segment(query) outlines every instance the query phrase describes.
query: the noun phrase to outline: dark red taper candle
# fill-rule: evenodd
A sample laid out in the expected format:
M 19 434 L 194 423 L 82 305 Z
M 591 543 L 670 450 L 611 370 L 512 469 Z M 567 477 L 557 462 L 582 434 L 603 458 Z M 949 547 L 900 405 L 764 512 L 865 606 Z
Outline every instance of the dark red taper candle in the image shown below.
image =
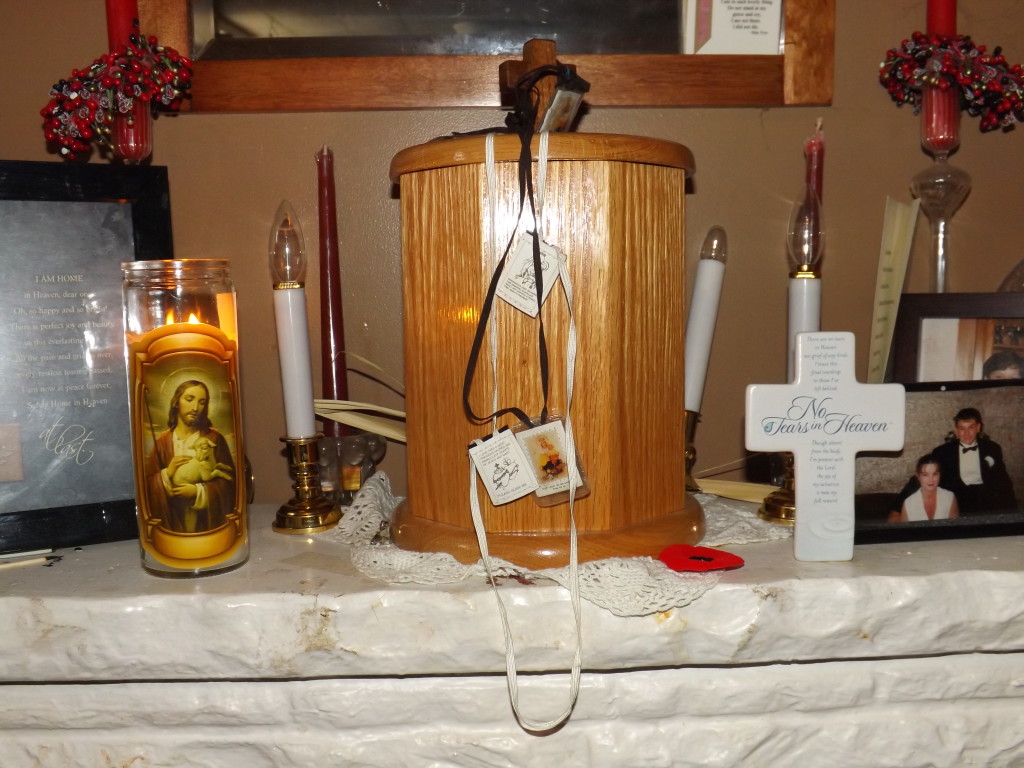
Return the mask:
M 323 399 L 348 400 L 348 395 L 344 333 L 335 194 L 333 154 L 325 145 L 315 156 L 318 173 L 321 323 L 322 379 L 322 395 Z M 323 419 L 323 431 L 326 436 L 342 436 L 352 432 L 346 426 L 330 419 Z

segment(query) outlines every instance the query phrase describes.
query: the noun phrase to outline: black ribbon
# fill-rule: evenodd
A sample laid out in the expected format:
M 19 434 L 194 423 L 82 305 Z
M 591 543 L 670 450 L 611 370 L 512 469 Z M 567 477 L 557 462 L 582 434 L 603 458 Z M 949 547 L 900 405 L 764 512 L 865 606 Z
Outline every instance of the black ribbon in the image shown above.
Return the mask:
M 558 86 L 585 90 L 589 86 L 568 67 L 556 64 L 543 66 L 526 73 L 516 84 L 514 109 L 506 118 L 506 125 L 521 138 L 518 165 L 519 191 L 519 210 L 517 221 L 521 220 L 526 200 L 529 200 L 530 209 L 536 221 L 535 195 L 533 182 L 531 146 L 539 103 L 539 94 L 534 86 L 544 77 L 554 76 L 558 78 Z M 474 423 L 483 424 L 503 415 L 512 414 L 528 427 L 534 426 L 534 422 L 520 408 L 513 406 L 502 408 L 486 416 L 480 416 L 475 413 L 470 402 L 470 392 L 485 332 L 493 306 L 497 288 L 515 237 L 509 241 L 494 271 L 483 304 L 467 363 L 463 389 L 463 405 L 466 416 Z M 549 377 L 548 352 L 541 311 L 538 312 L 538 346 L 539 368 L 543 401 L 540 423 L 546 423 L 548 411 Z M 539 310 L 543 299 L 543 277 L 540 254 L 540 233 L 533 231 L 532 246 L 536 293 Z

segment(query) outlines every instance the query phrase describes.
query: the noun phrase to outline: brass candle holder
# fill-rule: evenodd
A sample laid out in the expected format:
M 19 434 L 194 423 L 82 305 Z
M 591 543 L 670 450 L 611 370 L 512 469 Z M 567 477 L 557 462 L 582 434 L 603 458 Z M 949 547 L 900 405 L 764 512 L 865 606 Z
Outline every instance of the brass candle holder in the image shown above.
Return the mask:
M 783 454 L 785 463 L 783 479 L 781 487 L 766 496 L 758 510 L 758 516 L 768 521 L 785 525 L 793 525 L 795 520 L 795 494 L 794 471 L 794 459 L 792 453 L 787 452 Z
M 699 520 L 700 536 L 703 537 L 706 523 L 705 513 L 701 504 L 693 494 L 703 492 L 692 476 L 692 469 L 696 460 L 695 437 L 696 428 L 699 421 L 700 414 L 690 410 L 684 410 L 685 418 L 684 426 L 685 432 L 685 501 L 686 509 L 695 519 Z
M 287 444 L 290 475 L 293 479 L 294 497 L 278 509 L 272 528 L 278 533 L 305 534 L 321 532 L 334 527 L 343 515 L 337 502 L 327 499 L 323 494 L 320 482 L 320 475 L 318 442 L 320 435 L 306 438 L 280 438 Z
M 688 493 L 701 493 L 701 489 L 692 476 L 692 470 L 696 460 L 695 435 L 700 416 L 696 411 L 685 410 L 685 488 Z

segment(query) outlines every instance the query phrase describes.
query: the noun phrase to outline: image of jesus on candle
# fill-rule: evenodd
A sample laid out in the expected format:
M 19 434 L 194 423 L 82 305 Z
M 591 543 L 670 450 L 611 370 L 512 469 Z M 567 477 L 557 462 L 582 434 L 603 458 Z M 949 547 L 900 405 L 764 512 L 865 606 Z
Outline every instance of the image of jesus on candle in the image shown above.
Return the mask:
M 167 429 L 156 437 L 154 450 L 146 458 L 146 486 L 151 517 L 161 518 L 164 527 L 174 532 L 194 533 L 212 530 L 223 525 L 232 509 L 235 493 L 235 467 L 226 438 L 212 426 L 209 415 L 210 391 L 206 384 L 196 379 L 190 379 L 178 385 L 168 404 Z

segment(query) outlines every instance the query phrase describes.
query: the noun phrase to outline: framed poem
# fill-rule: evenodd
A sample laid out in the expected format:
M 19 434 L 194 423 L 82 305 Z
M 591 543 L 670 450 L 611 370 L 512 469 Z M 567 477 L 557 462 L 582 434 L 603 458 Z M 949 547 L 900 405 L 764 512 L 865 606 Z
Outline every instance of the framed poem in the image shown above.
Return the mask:
M 893 338 L 892 380 L 899 382 L 974 381 L 1024 376 L 1024 293 L 1010 293 L 906 294 L 901 296 Z
M 168 180 L 165 168 L 0 160 L 0 232 L 4 233 L 0 261 L 0 553 L 67 547 L 137 537 L 121 306 L 121 262 L 137 259 L 164 259 L 173 257 Z
M 990 381 L 912 383 L 906 386 L 906 432 L 904 449 L 897 453 L 863 453 L 856 458 L 855 543 L 861 543 L 1024 534 L 1024 428 L 1024 380 L 996 380 Z M 938 474 L 939 485 L 953 493 L 944 504 L 938 503 L 931 519 L 923 518 L 915 500 L 906 501 L 926 480 L 929 472 Z M 964 453 L 955 434 L 956 419 L 970 427 L 972 419 L 965 417 L 964 409 L 976 409 L 982 427 L 977 439 L 977 450 Z M 977 457 L 976 471 L 980 470 L 982 484 L 965 486 L 961 479 L 960 455 Z M 927 458 L 918 482 L 918 462 Z

